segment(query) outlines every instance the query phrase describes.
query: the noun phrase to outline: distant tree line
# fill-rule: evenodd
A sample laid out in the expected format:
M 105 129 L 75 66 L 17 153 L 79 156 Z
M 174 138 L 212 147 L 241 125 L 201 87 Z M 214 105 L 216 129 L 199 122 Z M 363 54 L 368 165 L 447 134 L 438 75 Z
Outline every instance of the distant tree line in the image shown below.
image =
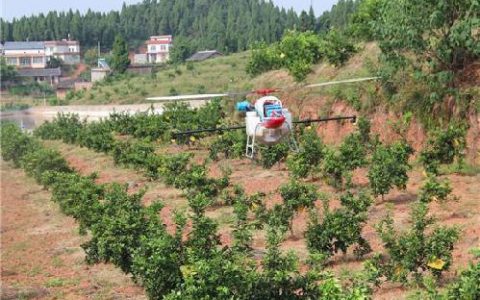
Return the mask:
M 172 34 L 182 47 L 188 45 L 190 51 L 205 49 L 215 49 L 225 52 L 235 52 L 248 49 L 250 44 L 257 41 L 262 41 L 268 44 L 279 40 L 287 29 L 296 29 L 302 31 L 326 31 L 331 27 L 342 27 L 355 8 L 357 0 L 341 0 L 328 12 L 317 18 L 311 8 L 309 12 L 303 11 L 299 16 L 295 11 L 279 8 L 269 1 L 251 0 L 145 0 L 141 3 L 133 5 L 124 5 L 120 11 L 113 11 L 106 13 L 96 12 L 89 10 L 83 14 L 78 11 L 59 12 L 53 11 L 43 14 L 6 21 L 1 19 L 1 41 L 12 40 L 17 41 L 32 40 L 57 40 L 69 37 L 79 41 L 84 49 L 97 46 L 98 41 L 104 50 L 112 49 L 116 35 L 121 34 L 131 48 L 141 45 L 150 35 Z
M 188 41 L 195 49 L 215 49 L 226 52 L 233 52 L 246 50 L 251 42 L 261 40 L 269 43 L 279 40 L 286 28 L 294 28 L 299 22 L 298 15 L 292 10 L 281 9 L 269 2 L 254 0 L 146 0 L 139 4 L 131 5 L 123 5 L 121 11 L 113 11 L 106 13 L 95 12 L 88 10 L 84 15 L 77 11 L 59 12 L 55 11 L 34 16 L 15 19 L 10 22 L 1 19 L 1 41 L 10 40 L 20 41 L 25 40 L 55 40 L 70 37 L 80 42 L 86 48 L 96 46 L 99 40 L 104 48 L 111 49 L 116 35 L 121 34 L 130 46 L 137 46 L 144 42 L 150 35 L 170 34 Z

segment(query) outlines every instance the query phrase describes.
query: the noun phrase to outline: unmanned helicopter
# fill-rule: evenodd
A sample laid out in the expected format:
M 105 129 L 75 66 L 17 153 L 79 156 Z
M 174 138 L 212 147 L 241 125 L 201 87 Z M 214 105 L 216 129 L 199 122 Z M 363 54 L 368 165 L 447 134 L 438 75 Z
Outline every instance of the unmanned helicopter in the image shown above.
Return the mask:
M 241 95 L 249 95 L 253 94 L 261 97 L 252 103 L 246 100 L 236 103 L 236 110 L 245 114 L 245 124 L 231 127 L 221 127 L 191 130 L 177 133 L 177 135 L 187 135 L 204 132 L 212 132 L 245 129 L 247 138 L 245 154 L 248 158 L 253 159 L 259 144 L 270 146 L 278 143 L 287 139 L 291 150 L 297 153 L 298 147 L 293 134 L 293 124 L 306 124 L 333 121 L 348 120 L 355 124 L 357 116 L 340 116 L 325 118 L 309 119 L 294 121 L 291 113 L 282 103 L 280 99 L 272 94 L 280 92 L 280 89 L 259 89 L 246 92 L 186 95 L 146 98 L 150 101 L 168 102 L 183 101 L 203 101 L 221 97 L 229 97 Z M 331 85 L 373 80 L 380 78 L 378 77 L 368 77 L 338 81 L 334 81 L 308 85 L 304 88 L 313 88 Z

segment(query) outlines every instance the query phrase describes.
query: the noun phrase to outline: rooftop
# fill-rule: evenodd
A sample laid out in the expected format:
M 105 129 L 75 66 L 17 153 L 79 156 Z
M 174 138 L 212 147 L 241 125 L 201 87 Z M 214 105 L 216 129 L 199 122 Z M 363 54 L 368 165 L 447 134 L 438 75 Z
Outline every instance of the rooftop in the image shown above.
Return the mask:
M 216 50 L 208 50 L 204 51 L 200 51 L 194 54 L 194 55 L 187 59 L 187 61 L 200 61 L 205 60 L 212 57 L 223 55 L 223 54 Z
M 4 49 L 7 50 L 43 50 L 45 45 L 44 42 L 38 41 L 33 41 L 25 42 L 27 41 L 17 42 L 7 41 L 6 43 L 5 41 Z
M 60 66 L 59 68 L 43 69 L 18 69 L 17 72 L 19 77 L 39 77 L 44 76 L 42 77 L 55 76 L 61 76 L 61 71 Z

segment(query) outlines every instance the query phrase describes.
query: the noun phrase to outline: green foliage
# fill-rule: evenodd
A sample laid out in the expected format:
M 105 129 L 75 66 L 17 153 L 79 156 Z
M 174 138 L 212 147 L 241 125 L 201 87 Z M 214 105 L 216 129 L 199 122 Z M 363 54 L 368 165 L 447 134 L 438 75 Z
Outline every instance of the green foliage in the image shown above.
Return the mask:
M 263 167 L 268 169 L 272 167 L 277 163 L 278 163 L 285 159 L 288 155 L 289 151 L 289 146 L 286 142 L 282 142 L 268 147 L 260 148 L 260 160 Z
M 412 208 L 411 217 L 411 228 L 403 232 L 397 232 L 391 214 L 388 214 L 376 227 L 379 235 L 390 258 L 382 260 L 377 260 L 375 264 L 380 273 L 390 280 L 406 283 L 411 279 L 418 281 L 423 274 L 428 271 L 438 276 L 450 267 L 452 260 L 452 251 L 455 243 L 459 237 L 459 232 L 457 228 L 441 227 L 430 228 L 434 221 L 432 217 L 427 216 L 428 212 L 428 208 L 427 204 L 420 202 L 415 202 Z
M 0 79 L 2 83 L 12 81 L 14 81 L 18 75 L 16 70 L 14 66 L 8 65 L 7 65 L 4 57 L 2 56 L 0 59 Z
M 330 30 L 324 37 L 320 45 L 320 51 L 327 61 L 337 67 L 342 65 L 347 62 L 350 57 L 357 52 L 356 48 L 354 46 L 345 35 L 340 32 L 336 30 Z
M 183 63 L 186 59 L 190 57 L 194 51 L 193 52 L 192 46 L 192 42 L 180 36 L 181 37 L 175 38 L 173 43 L 173 47 L 169 55 L 171 63 L 176 64 Z
M 98 56 L 98 49 L 94 48 L 89 48 L 91 49 L 87 49 L 84 54 L 84 63 L 92 67 L 97 67 L 99 57 Z
M 272 210 L 268 212 L 268 219 L 267 221 L 270 227 L 282 228 L 282 230 L 290 229 L 292 232 L 292 221 L 296 213 L 305 209 L 314 207 L 314 201 L 317 201 L 318 196 L 315 185 L 301 183 L 295 180 L 292 180 L 287 184 L 282 185 L 279 190 L 283 201 L 283 205 L 276 205 Z
M 43 176 L 45 172 L 50 171 L 63 172 L 67 173 L 72 171 L 65 160 L 57 150 L 38 148 L 33 151 L 27 153 L 22 159 L 22 166 L 26 173 L 34 178 L 40 184 L 46 185 L 46 182 Z
M 315 186 L 307 184 L 301 183 L 295 180 L 291 180 L 288 184 L 285 184 L 280 187 L 280 195 L 282 196 L 283 202 L 286 208 L 294 212 L 303 209 L 308 208 L 312 208 L 314 205 L 314 201 L 316 201 L 318 197 L 317 191 Z
M 368 41 L 374 40 L 375 28 L 371 25 L 380 18 L 381 9 L 383 0 L 364 0 L 359 2 L 357 10 L 353 14 L 349 25 L 347 31 L 350 35 L 356 38 Z
M 360 193 L 356 198 L 352 193 L 348 192 L 340 197 L 342 207 L 331 211 L 329 207 L 329 202 L 324 200 L 324 208 L 321 220 L 317 215 L 315 210 L 310 213 L 310 221 L 305 235 L 307 240 L 307 246 L 312 253 L 320 253 L 324 258 L 329 257 L 341 250 L 344 254 L 351 245 L 356 245 L 354 252 L 357 256 L 362 256 L 371 251 L 370 245 L 361 235 L 362 228 L 367 220 L 367 212 L 372 203 L 372 199 L 364 193 Z
M 336 31 L 331 31 L 322 38 L 311 31 L 302 32 L 292 31 L 287 31 L 283 36 L 281 41 L 271 46 L 267 46 L 263 43 L 255 45 L 251 52 L 251 56 L 247 66 L 247 73 L 253 75 L 257 75 L 270 70 L 282 68 L 286 68 L 294 79 L 298 82 L 303 81 L 310 72 L 313 64 L 318 63 L 324 56 L 328 61 L 336 66 L 340 66 L 348 60 L 356 51 L 355 47 L 343 35 Z
M 102 152 L 107 153 L 113 149 L 115 142 L 112 132 L 110 123 L 102 120 L 98 122 L 86 123 L 83 127 L 78 136 L 77 141 L 80 146 L 89 148 L 94 150 L 98 152 Z
M 223 154 L 226 159 L 237 158 L 241 157 L 245 154 L 246 140 L 246 135 L 244 131 L 228 131 L 218 136 L 218 137 L 213 141 L 209 147 L 210 150 L 209 155 L 210 158 L 217 160 L 219 159 L 218 154 Z
M 320 60 L 322 56 L 320 49 L 320 38 L 312 32 L 299 33 L 294 31 L 289 31 L 284 36 L 278 46 L 278 51 L 282 54 L 280 54 L 282 66 L 286 67 L 297 82 L 303 81 L 311 70 L 312 65 Z
M 131 272 L 132 264 L 133 254 L 138 247 L 142 236 L 157 226 L 162 226 L 157 217 L 147 211 L 141 204 L 141 199 L 144 192 L 128 195 L 126 188 L 118 184 L 113 184 L 105 189 L 105 194 L 100 208 L 102 212 L 98 221 L 90 227 L 92 237 L 90 241 L 82 245 L 87 255 L 87 261 L 91 263 L 100 262 L 110 262 L 121 268 L 125 272 Z
M 15 167 L 20 167 L 23 157 L 27 154 L 33 151 L 38 148 L 38 143 L 28 135 L 23 134 L 20 128 L 16 124 L 7 122 L 2 122 L 0 125 L 0 130 L 1 146 L 0 148 L 2 159 L 6 161 L 12 161 Z
M 280 54 L 276 48 L 270 47 L 265 43 L 257 43 L 252 46 L 250 59 L 248 62 L 246 70 L 248 74 L 255 76 L 271 70 L 281 68 Z
M 30 108 L 30 105 L 26 103 L 22 103 L 8 102 L 10 103 L 0 104 L 0 112 L 6 112 L 24 110 Z
M 382 195 L 382 197 L 389 192 L 392 187 L 395 186 L 400 189 L 405 189 L 408 178 L 407 172 L 411 169 L 411 167 L 408 162 L 410 155 L 413 154 L 413 150 L 410 145 L 404 141 L 400 141 L 388 146 L 378 144 L 372 156 L 371 163 L 368 174 L 370 185 L 375 196 Z
M 438 130 L 433 133 L 427 142 L 427 144 L 421 152 L 420 155 L 420 160 L 427 172 L 434 174 L 438 174 L 438 168 L 440 164 L 452 164 L 456 159 L 461 162 L 463 158 L 464 154 L 463 152 L 466 147 L 466 127 L 456 124 L 450 124 L 446 130 Z
M 82 129 L 84 124 L 79 118 L 78 114 L 68 114 L 58 113 L 57 115 L 51 122 L 47 121 L 35 129 L 34 135 L 39 137 L 43 139 L 60 139 L 67 143 L 72 144 L 76 143 L 79 134 Z
M 363 140 L 365 137 L 360 133 L 354 132 L 346 137 L 343 141 L 339 148 L 339 155 L 345 169 L 349 171 L 352 171 L 358 168 L 365 166 L 367 163 L 366 155 L 367 157 L 367 146 Z
M 210 0 L 194 5 L 185 0 L 180 0 L 176 2 L 157 2 L 151 1 L 125 5 L 120 9 L 110 11 L 105 13 L 91 10 L 84 13 L 74 11 L 65 13 L 54 11 L 48 14 L 41 14 L 8 21 L 2 18 L 1 25 L 2 29 L 1 40 L 5 41 L 46 40 L 60 40 L 70 34 L 72 38 L 79 41 L 82 47 L 89 48 L 96 47 L 98 42 L 107 49 L 111 49 L 116 34 L 121 32 L 132 48 L 137 48 L 143 44 L 148 37 L 153 35 L 174 33 L 174 50 L 178 45 L 175 40 L 179 39 L 186 40 L 192 50 L 216 49 L 226 53 L 246 50 L 251 41 L 262 40 L 271 43 L 279 39 L 286 29 L 291 29 L 300 23 L 297 13 L 293 10 L 286 10 L 268 3 L 245 0 L 223 3 Z
M 305 178 L 309 175 L 314 173 L 319 166 L 324 155 L 324 145 L 314 129 L 311 129 L 304 132 L 300 139 L 300 151 L 291 156 L 288 157 L 287 164 L 289 169 L 294 177 L 301 178 Z
M 324 297 L 335 299 L 365 298 L 369 291 L 359 287 L 344 289 L 331 274 L 322 274 L 312 271 L 302 274 L 298 269 L 298 259 L 291 253 L 283 254 L 279 247 L 283 237 L 283 229 L 270 226 L 267 237 L 267 251 L 260 267 L 248 253 L 250 245 L 248 212 L 261 203 L 259 196 L 245 196 L 241 189 L 236 188 L 233 202 L 237 220 L 235 230 L 236 246 L 232 249 L 227 246 L 221 247 L 216 222 L 206 216 L 206 209 L 215 201 L 204 187 L 210 184 L 203 179 L 205 172 L 204 165 L 185 166 L 186 173 L 191 173 L 192 186 L 186 186 L 191 214 L 187 217 L 181 213 L 175 213 L 174 220 L 176 227 L 175 233 L 169 234 L 159 215 L 159 211 L 164 205 L 155 202 L 148 207 L 141 205 L 142 192 L 129 195 L 126 187 L 118 184 L 102 185 L 95 184 L 96 174 L 84 177 L 74 173 L 58 172 L 57 164 L 38 165 L 45 169 L 41 177 L 52 192 L 52 200 L 59 204 L 65 213 L 74 217 L 79 221 L 82 233 L 89 232 L 90 240 L 82 245 L 89 263 L 102 262 L 113 263 L 144 286 L 150 299 L 318 299 Z M 312 205 L 314 189 L 301 184 L 292 183 L 281 191 L 290 206 Z M 185 228 L 188 221 L 192 228 L 186 233 Z M 224 186 L 229 183 L 223 179 L 218 181 Z M 46 157 L 51 161 L 57 161 L 56 157 Z M 41 148 L 35 152 L 48 153 Z
M 447 201 L 448 197 L 452 191 L 452 189 L 448 180 L 439 181 L 436 176 L 431 176 L 430 174 L 424 184 L 421 188 L 421 192 L 419 196 L 419 201 L 426 203 L 433 201 Z
M 133 115 L 115 113 L 110 115 L 110 120 L 113 130 L 123 134 L 129 134 L 139 138 L 147 138 L 151 140 L 163 139 L 165 141 L 170 141 L 174 132 L 203 128 L 214 128 L 220 123 L 223 117 L 223 111 L 220 101 L 217 99 L 208 103 L 200 108 L 192 109 L 187 104 L 177 102 L 165 104 L 164 110 L 162 114 L 151 113 L 150 111 Z M 177 137 L 176 143 L 184 143 L 188 141 L 188 138 Z M 205 134 L 201 135 L 191 135 L 197 137 L 205 136 Z
M 438 1 L 427 3 L 422 3 L 412 0 L 406 1 L 382 1 L 380 5 L 381 17 L 375 20 L 375 27 L 382 51 L 392 57 L 396 56 L 405 59 L 407 53 L 414 53 L 417 60 L 421 62 L 427 62 L 432 71 L 436 72 L 443 71 L 457 71 L 461 69 L 474 59 L 480 56 L 480 43 L 474 29 L 479 23 L 479 5 L 477 1 L 473 0 L 447 1 Z
M 322 172 L 327 179 L 329 184 L 337 188 L 342 188 L 344 181 L 344 176 L 348 175 L 344 165 L 341 157 L 339 153 L 334 150 L 330 148 L 325 148 L 325 152 L 324 161 L 322 167 Z
M 74 173 L 57 172 L 53 171 L 48 171 L 43 174 L 43 180 L 48 183 L 49 189 L 52 194 L 52 200 L 59 205 L 64 214 L 74 217 L 80 225 L 80 232 L 83 233 L 98 221 L 102 213 L 100 201 L 104 196 L 104 186 L 95 184 L 96 175 L 95 173 L 89 176 L 84 176 Z
M 378 17 L 372 23 L 376 38 L 382 51 L 382 59 L 385 63 L 384 71 L 385 77 L 398 78 L 407 72 L 411 74 L 412 81 L 394 80 L 388 83 L 395 89 L 407 83 L 409 87 L 401 89 L 412 91 L 407 97 L 406 104 L 429 127 L 441 125 L 445 121 L 449 121 L 452 117 L 463 118 L 466 112 L 465 108 L 453 110 L 453 107 L 467 107 L 472 103 L 472 99 L 465 99 L 460 95 L 458 89 L 462 70 L 480 57 L 480 40 L 476 29 L 480 23 L 479 5 L 477 0 L 468 0 L 450 1 L 446 0 L 423 3 L 413 0 L 405 1 L 380 1 L 378 8 Z M 444 105 L 447 101 L 453 104 Z
M 133 250 L 132 273 L 136 280 L 140 281 L 150 299 L 163 299 L 163 297 L 182 283 L 182 277 L 181 268 L 184 262 L 184 257 L 182 239 L 182 235 L 186 220 L 184 217 L 180 218 L 176 214 L 176 230 L 175 237 L 167 234 L 164 227 L 160 223 L 157 228 L 153 228 L 140 237 L 139 247 Z
M 480 263 L 478 262 L 475 264 L 470 264 L 468 268 L 462 272 L 457 280 L 453 284 L 448 287 L 447 292 L 447 299 L 476 299 L 480 298 Z
M 125 41 L 121 35 L 116 35 L 114 43 L 112 49 L 112 58 L 110 64 L 112 70 L 116 73 L 121 74 L 125 73 L 126 70 L 130 64 L 130 60 L 128 56 L 128 47 Z
M 41 84 L 36 82 L 30 83 L 32 82 L 25 82 L 27 83 L 22 83 L 9 87 L 8 91 L 11 95 L 22 96 L 35 96 L 39 97 L 40 96 L 42 97 L 54 95 L 54 91 L 52 87 L 48 84 Z
M 357 123 L 358 131 L 360 135 L 361 142 L 365 145 L 369 144 L 371 141 L 371 123 L 368 118 L 362 116 L 358 118 Z
M 159 174 L 159 170 L 161 162 L 161 158 L 156 155 L 154 146 L 151 143 L 143 141 L 138 141 L 134 142 L 116 142 L 113 147 L 112 154 L 115 164 L 121 164 L 132 167 L 140 169 L 145 169 L 146 173 L 144 174 L 148 177 L 153 180 L 158 178 Z
M 187 153 L 181 153 L 172 155 L 164 156 L 163 155 L 161 165 L 159 171 L 165 183 L 170 185 L 179 186 L 181 181 L 180 175 L 187 173 L 188 164 L 193 154 Z

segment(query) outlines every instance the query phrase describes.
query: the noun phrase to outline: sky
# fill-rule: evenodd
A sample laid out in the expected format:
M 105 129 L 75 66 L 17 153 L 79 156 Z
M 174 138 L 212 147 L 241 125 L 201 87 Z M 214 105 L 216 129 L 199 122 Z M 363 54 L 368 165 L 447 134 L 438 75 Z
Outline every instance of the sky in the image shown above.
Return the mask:
M 29 16 L 33 14 L 46 13 L 51 10 L 64 11 L 71 9 L 75 10 L 78 9 L 82 12 L 86 12 L 89 8 L 95 11 L 103 11 L 117 10 L 121 9 L 123 2 L 130 4 L 141 2 L 141 0 L 1 0 L 1 9 L 0 14 L 3 19 L 10 20 L 21 17 L 25 15 Z M 309 9 L 310 5 L 312 5 L 317 16 L 321 14 L 324 10 L 329 10 L 333 4 L 337 2 L 337 0 L 273 0 L 274 4 L 288 8 L 292 7 L 298 12 Z

